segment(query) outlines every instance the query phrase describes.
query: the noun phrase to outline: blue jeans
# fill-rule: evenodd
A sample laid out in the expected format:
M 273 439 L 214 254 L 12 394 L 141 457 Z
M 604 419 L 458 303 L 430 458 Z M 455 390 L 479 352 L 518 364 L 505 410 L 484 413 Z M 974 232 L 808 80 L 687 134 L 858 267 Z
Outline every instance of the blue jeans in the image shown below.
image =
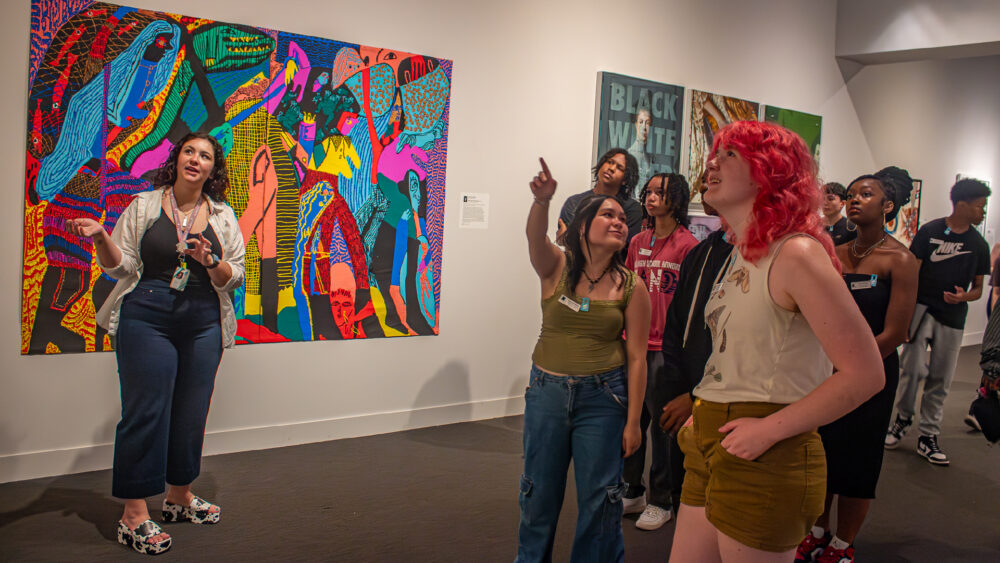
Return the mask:
M 578 518 L 571 558 L 573 562 L 601 562 L 624 561 L 624 543 L 621 525 L 623 507 L 621 500 L 625 486 L 622 480 L 622 438 L 627 412 L 626 378 L 622 367 L 594 376 L 557 376 L 548 374 L 533 365 L 526 394 L 523 437 L 525 464 L 521 478 L 519 500 L 521 511 L 516 562 L 550 562 L 557 523 L 564 496 L 569 462 L 573 459 L 578 501 Z
M 126 499 L 144 498 L 164 492 L 164 483 L 181 486 L 189 484 L 199 475 L 206 420 L 222 350 L 222 335 L 218 294 L 210 288 L 189 288 L 182 293 L 169 289 L 168 281 L 144 280 L 123 301 L 115 345 L 121 389 L 122 417 L 116 429 L 112 491 L 113 496 Z

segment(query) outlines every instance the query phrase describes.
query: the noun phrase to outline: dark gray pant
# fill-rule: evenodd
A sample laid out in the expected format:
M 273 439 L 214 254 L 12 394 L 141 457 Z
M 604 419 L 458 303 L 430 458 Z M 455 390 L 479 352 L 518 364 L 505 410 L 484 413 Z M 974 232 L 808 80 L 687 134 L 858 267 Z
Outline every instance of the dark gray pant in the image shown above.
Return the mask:
M 635 498 L 643 495 L 647 489 L 643 482 L 643 474 L 645 466 L 646 440 L 648 434 L 651 453 L 651 462 L 647 502 L 662 508 L 672 508 L 672 495 L 680 495 L 683 478 L 683 456 L 675 439 L 662 431 L 659 425 L 660 405 L 652 405 L 652 399 L 655 395 L 652 391 L 664 368 L 662 352 L 650 350 L 647 354 L 647 385 L 640 423 L 642 434 L 641 444 L 634 454 L 624 461 L 623 479 L 627 486 L 625 498 Z

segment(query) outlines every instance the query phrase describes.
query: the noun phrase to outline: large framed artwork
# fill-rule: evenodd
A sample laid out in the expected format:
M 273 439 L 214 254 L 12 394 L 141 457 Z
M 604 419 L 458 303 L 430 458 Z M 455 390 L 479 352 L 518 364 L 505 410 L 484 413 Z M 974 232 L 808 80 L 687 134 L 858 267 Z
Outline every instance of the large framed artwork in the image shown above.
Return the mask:
M 920 208 L 922 180 L 917 179 L 913 179 L 913 186 L 909 202 L 901 208 L 894 219 L 886 223 L 886 231 L 906 246 L 909 247 L 919 227 Z
M 690 112 L 690 129 L 688 179 L 692 189 L 690 202 L 700 204 L 701 199 L 699 190 L 706 160 L 712 145 L 714 133 L 727 124 L 736 121 L 759 121 L 759 103 L 692 89 Z
M 97 267 L 91 240 L 72 236 L 62 228 L 67 219 L 86 217 L 100 221 L 109 233 L 136 193 L 155 188 L 150 182 L 174 144 L 189 131 L 209 132 L 225 146 L 230 188 L 226 198 L 238 217 L 246 246 L 246 284 L 235 292 L 239 344 L 438 334 L 448 126 L 452 64 L 449 60 L 401 51 L 105 3 L 76 0 L 33 0 L 29 68 L 21 350 L 25 355 L 110 350 L 113 342 L 94 321 L 95 311 L 107 298 L 114 282 Z
M 639 168 L 639 180 L 632 195 L 636 197 L 649 178 L 655 174 L 677 172 L 679 168 L 681 146 L 682 112 L 685 87 L 662 83 L 602 71 L 598 75 L 599 91 L 599 104 L 595 135 L 594 164 L 608 150 L 615 148 L 625 149 L 638 160 Z
M 768 105 L 764 107 L 763 116 L 764 121 L 778 124 L 796 133 L 802 138 L 813 155 L 814 158 L 819 164 L 822 126 L 822 117 L 817 115 Z

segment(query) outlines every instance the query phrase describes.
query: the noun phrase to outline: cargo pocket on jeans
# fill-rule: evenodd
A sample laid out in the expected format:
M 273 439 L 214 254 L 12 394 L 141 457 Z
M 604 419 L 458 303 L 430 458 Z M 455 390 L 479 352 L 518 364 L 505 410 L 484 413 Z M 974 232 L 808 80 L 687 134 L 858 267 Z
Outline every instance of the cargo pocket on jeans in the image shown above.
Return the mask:
M 607 533 L 612 533 L 621 528 L 621 520 L 623 516 L 623 506 L 622 499 L 626 489 L 626 485 L 623 481 L 618 484 L 606 487 L 606 501 L 604 504 L 604 513 L 602 521 L 602 532 Z
M 522 518 L 529 524 L 532 520 L 532 515 L 530 510 L 531 500 L 531 494 L 533 487 L 533 483 L 526 475 L 522 474 L 520 478 L 519 493 L 519 504 L 521 511 Z

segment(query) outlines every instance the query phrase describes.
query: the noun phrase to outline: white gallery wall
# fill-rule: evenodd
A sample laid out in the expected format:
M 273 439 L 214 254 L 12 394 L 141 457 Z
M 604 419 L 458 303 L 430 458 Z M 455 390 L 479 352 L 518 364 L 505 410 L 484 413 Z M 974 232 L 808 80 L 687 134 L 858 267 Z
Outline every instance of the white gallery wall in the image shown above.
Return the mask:
M 836 55 L 846 57 L 888 61 L 913 60 L 915 55 L 924 58 L 953 58 L 955 53 L 966 53 L 988 49 L 994 54 L 1000 53 L 1000 39 L 996 25 L 1000 19 L 1000 2 L 990 0 L 837 0 Z
M 822 174 L 840 180 L 877 167 L 834 57 L 836 4 L 825 0 L 711 1 L 702 2 L 650 0 L 541 2 L 521 0 L 501 3 L 452 0 L 414 2 L 387 0 L 360 10 L 356 2 L 289 0 L 133 0 L 130 5 L 454 59 L 443 260 L 440 336 L 343 342 L 314 342 L 245 346 L 225 352 L 218 377 L 206 440 L 206 454 L 265 448 L 521 413 L 530 354 L 540 326 L 539 286 L 527 260 L 523 229 L 531 198 L 526 184 L 537 169 L 537 156 L 545 156 L 560 186 L 552 212 L 554 217 L 564 197 L 588 188 L 597 71 L 608 71 L 720 93 L 823 115 Z M 7 126 L 0 133 L 0 168 L 8 174 L 0 209 L 5 238 L 0 251 L 0 401 L 0 482 L 110 467 L 114 430 L 120 407 L 114 354 L 102 353 L 40 357 L 19 355 L 29 2 L 20 0 L 2 5 L 0 99 L 8 110 Z M 489 228 L 481 231 L 457 227 L 461 191 L 490 194 Z
M 957 174 L 988 180 L 994 193 L 988 202 L 986 224 L 986 238 L 991 245 L 998 241 L 1000 221 L 1000 80 L 1000 55 L 971 58 L 923 61 L 866 66 L 850 79 L 848 88 L 875 162 L 880 166 L 897 165 L 908 170 L 912 177 L 924 180 L 920 212 L 920 224 L 952 213 L 949 192 Z M 980 343 L 985 327 L 985 298 L 971 304 L 965 332 L 965 343 Z

